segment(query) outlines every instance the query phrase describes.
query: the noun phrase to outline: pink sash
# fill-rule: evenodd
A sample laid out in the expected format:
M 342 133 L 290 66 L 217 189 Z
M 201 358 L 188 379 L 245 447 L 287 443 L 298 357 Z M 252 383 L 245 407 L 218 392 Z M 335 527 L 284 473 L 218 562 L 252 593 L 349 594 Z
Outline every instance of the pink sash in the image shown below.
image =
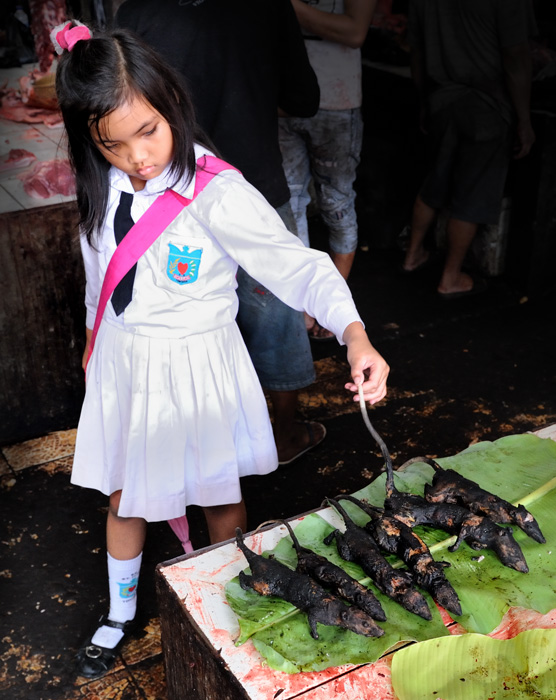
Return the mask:
M 117 247 L 108 265 L 101 291 L 87 359 L 87 364 L 91 356 L 100 324 L 107 304 L 118 283 L 159 236 L 184 208 L 190 204 L 203 190 L 213 178 L 217 174 L 224 170 L 236 170 L 233 166 L 213 156 L 204 156 L 197 161 L 194 191 L 192 198 L 188 199 L 169 189 L 161 195 L 155 201 L 133 226 Z M 206 170 L 206 166 L 213 166 L 211 171 Z

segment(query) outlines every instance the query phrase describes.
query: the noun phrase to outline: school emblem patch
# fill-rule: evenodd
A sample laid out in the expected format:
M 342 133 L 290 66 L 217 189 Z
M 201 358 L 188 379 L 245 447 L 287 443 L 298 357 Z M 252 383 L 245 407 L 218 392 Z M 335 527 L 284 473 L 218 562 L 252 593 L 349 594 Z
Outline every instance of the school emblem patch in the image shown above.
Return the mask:
M 192 283 L 196 281 L 198 277 L 200 263 L 203 250 L 202 248 L 192 248 L 184 245 L 182 249 L 170 243 L 167 267 L 167 275 L 170 280 L 180 285 Z

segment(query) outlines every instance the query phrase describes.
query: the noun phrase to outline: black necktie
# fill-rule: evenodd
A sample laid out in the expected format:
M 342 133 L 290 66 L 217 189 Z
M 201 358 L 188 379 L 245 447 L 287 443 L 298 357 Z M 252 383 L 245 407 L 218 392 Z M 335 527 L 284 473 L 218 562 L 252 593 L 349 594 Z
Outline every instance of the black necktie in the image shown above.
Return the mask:
M 131 214 L 131 207 L 133 200 L 133 195 L 122 191 L 119 204 L 116 211 L 114 219 L 114 230 L 116 243 L 119 244 L 134 224 Z M 118 284 L 112 295 L 112 304 L 117 316 L 120 315 L 131 301 L 133 286 L 137 265 L 135 264 L 126 274 Z

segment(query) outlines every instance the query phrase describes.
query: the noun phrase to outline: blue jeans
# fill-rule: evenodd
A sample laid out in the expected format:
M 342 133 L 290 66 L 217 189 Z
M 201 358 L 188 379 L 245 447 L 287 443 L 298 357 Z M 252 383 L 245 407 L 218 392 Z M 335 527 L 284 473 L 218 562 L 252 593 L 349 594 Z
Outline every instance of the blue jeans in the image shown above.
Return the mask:
M 355 207 L 355 192 L 353 188 L 362 145 L 363 123 L 360 109 L 346 110 L 319 110 L 315 116 L 310 118 L 280 118 L 279 123 L 279 136 L 284 168 L 290 190 L 291 204 L 296 220 L 298 235 L 305 245 L 309 246 L 306 209 L 311 200 L 308 184 L 313 180 L 320 214 L 329 232 L 329 247 L 334 253 L 346 254 L 354 252 L 357 247 L 357 221 Z
M 295 310 L 288 306 L 239 267 L 237 276 L 239 305 L 237 321 L 262 386 L 270 391 L 290 391 L 303 388 L 313 383 L 315 379 L 315 373 L 311 350 L 303 313 Z M 289 202 L 288 203 L 276 209 L 288 229 L 295 234 L 295 222 Z

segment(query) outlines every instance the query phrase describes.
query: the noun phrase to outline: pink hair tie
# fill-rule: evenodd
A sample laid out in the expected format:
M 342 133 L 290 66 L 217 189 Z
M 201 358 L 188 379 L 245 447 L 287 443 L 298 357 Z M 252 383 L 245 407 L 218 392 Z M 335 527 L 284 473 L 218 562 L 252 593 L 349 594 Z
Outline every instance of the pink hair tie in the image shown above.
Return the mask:
M 77 42 L 83 40 L 87 40 L 91 38 L 92 34 L 88 27 L 76 20 L 72 20 L 57 26 L 51 31 L 50 36 L 52 42 L 58 55 L 62 54 L 64 50 L 71 51 Z

